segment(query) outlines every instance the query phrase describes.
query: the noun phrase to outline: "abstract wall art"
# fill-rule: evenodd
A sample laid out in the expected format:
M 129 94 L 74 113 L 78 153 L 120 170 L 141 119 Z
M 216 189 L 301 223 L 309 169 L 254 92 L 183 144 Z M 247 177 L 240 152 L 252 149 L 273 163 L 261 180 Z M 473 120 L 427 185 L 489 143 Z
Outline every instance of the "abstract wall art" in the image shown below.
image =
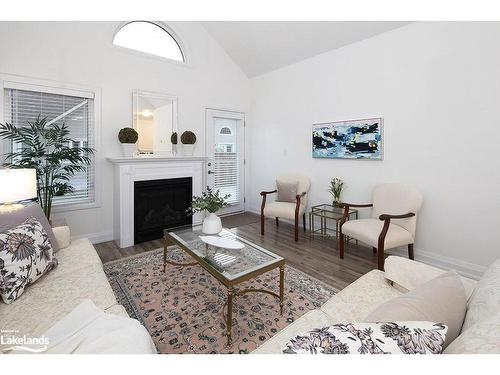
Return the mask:
M 382 139 L 383 133 L 383 118 L 372 118 L 368 119 L 353 120 L 313 124 L 312 135 L 312 157 L 318 158 L 364 159 L 379 160 L 383 159 Z

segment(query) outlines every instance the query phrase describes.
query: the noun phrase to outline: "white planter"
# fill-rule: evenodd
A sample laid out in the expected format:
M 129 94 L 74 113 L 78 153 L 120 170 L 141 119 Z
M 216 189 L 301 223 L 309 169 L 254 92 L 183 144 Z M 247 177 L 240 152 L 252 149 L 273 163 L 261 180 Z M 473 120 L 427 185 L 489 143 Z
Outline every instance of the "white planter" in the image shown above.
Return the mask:
M 136 152 L 136 144 L 126 143 L 122 143 L 121 145 L 122 149 L 122 153 L 124 157 L 134 157 Z
M 182 150 L 183 156 L 193 156 L 195 147 L 195 144 L 182 144 Z
M 205 234 L 214 235 L 220 233 L 222 230 L 222 226 L 221 219 L 214 213 L 209 213 L 207 217 L 203 220 L 202 231 Z

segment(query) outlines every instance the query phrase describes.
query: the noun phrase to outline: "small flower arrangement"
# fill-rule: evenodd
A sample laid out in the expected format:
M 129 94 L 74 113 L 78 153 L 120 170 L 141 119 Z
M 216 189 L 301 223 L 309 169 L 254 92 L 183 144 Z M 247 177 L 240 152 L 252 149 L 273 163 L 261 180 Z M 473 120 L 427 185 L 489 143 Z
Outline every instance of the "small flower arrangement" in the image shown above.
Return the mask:
M 343 180 L 337 177 L 334 177 L 330 182 L 330 186 L 328 190 L 333 197 L 333 204 L 334 206 L 338 206 L 341 201 L 340 200 L 341 195 L 344 185 L 344 184 Z
M 220 191 L 218 190 L 214 192 L 211 188 L 207 186 L 206 191 L 204 191 L 200 197 L 194 196 L 193 198 L 191 206 L 188 210 L 188 212 L 193 213 L 200 212 L 205 210 L 210 213 L 214 213 L 224 207 L 228 206 L 229 204 L 226 200 L 232 195 L 228 194 L 221 196 Z

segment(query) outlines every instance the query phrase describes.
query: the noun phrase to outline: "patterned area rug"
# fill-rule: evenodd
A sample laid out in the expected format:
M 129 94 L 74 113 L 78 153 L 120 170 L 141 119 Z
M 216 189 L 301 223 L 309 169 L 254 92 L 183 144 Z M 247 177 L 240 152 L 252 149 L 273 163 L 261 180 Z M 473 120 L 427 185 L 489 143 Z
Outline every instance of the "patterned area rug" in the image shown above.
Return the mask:
M 200 266 L 177 267 L 169 264 L 164 274 L 163 270 L 162 249 L 152 251 L 105 264 L 104 269 L 120 304 L 124 306 L 130 316 L 137 319 L 146 327 L 154 341 L 159 353 L 249 353 L 306 312 L 319 307 L 336 292 L 333 288 L 310 276 L 290 266 L 285 268 L 285 303 L 283 316 L 280 315 L 279 299 L 264 293 L 250 293 L 235 297 L 233 301 L 233 326 L 232 330 L 233 344 L 228 346 L 225 334 L 226 288 Z M 279 288 L 279 271 L 275 269 L 255 279 L 238 285 L 236 290 L 250 287 L 270 289 L 278 293 Z M 177 262 L 193 261 L 180 248 L 172 248 L 169 252 L 169 258 Z

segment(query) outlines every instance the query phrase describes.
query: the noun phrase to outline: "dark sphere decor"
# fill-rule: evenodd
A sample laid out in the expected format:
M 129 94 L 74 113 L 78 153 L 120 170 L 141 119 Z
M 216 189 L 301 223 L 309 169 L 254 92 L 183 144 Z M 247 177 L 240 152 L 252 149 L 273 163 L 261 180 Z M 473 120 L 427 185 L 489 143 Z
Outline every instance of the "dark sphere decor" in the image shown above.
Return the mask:
M 196 141 L 196 135 L 191 131 L 184 131 L 181 136 L 181 140 L 182 144 L 194 144 Z
M 172 133 L 172 134 L 170 139 L 172 144 L 177 144 L 178 142 L 178 136 L 177 132 L 176 132 Z
M 128 128 L 124 128 L 119 131 L 118 138 L 121 143 L 133 144 L 137 142 L 138 138 L 138 134 L 136 130 L 132 128 L 126 127 Z

